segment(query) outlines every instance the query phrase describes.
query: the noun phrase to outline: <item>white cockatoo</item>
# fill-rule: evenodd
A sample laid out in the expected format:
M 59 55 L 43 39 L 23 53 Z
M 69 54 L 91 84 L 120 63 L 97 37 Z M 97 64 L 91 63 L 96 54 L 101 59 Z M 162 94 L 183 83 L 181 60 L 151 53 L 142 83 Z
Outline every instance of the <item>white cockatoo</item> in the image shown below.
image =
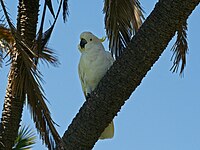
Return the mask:
M 98 38 L 90 32 L 83 32 L 80 36 L 80 43 L 78 46 L 79 51 L 80 49 L 81 54 L 80 63 L 79 61 L 78 70 L 79 76 L 84 94 L 86 98 L 95 89 L 99 82 L 106 73 L 109 68 L 110 68 L 114 61 L 114 60 L 110 53 L 106 51 L 105 50 L 103 44 L 102 45 L 103 40 Z M 105 129 L 99 138 L 100 139 L 105 139 L 112 138 L 114 135 L 114 127 L 113 120 Z

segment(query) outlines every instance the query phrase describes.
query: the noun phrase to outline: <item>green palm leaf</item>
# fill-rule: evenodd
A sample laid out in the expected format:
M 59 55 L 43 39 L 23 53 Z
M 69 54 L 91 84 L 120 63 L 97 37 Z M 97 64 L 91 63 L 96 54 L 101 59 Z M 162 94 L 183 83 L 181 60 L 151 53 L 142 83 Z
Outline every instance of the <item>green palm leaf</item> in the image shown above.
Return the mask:
M 35 134 L 34 134 L 33 130 L 32 130 L 28 127 L 23 126 L 19 131 L 18 136 L 15 141 L 14 148 L 13 146 L 12 150 L 27 150 L 31 149 L 34 144 L 35 144 L 36 138 Z

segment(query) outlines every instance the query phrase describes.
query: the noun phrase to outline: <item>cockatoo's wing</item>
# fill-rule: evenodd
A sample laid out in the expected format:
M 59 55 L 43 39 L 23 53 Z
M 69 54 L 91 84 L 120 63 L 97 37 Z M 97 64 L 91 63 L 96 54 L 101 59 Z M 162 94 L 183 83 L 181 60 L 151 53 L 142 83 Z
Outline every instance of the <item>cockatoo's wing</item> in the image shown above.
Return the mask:
M 83 70 L 82 71 L 83 67 L 82 68 L 81 63 L 79 63 L 78 68 L 78 72 L 81 83 L 82 89 L 85 96 L 87 95 L 86 90 L 86 84 L 84 82 L 84 78 L 85 74 Z
M 88 68 L 86 67 L 89 67 L 84 65 L 87 65 L 82 61 L 80 59 L 80 62 L 78 66 L 78 70 L 79 76 L 81 83 L 82 89 L 83 91 L 85 96 L 87 96 L 88 93 L 91 93 L 92 89 L 94 89 L 93 85 L 92 87 L 88 82 L 87 84 L 87 79 L 85 79 L 89 77 L 86 75 L 86 74 L 88 70 Z M 114 61 L 113 57 L 112 57 L 110 52 L 104 51 L 106 56 L 107 63 L 106 67 L 107 65 L 108 69 L 111 67 Z
M 106 51 L 106 56 L 110 63 L 110 65 L 111 67 L 114 61 L 114 58 L 112 56 L 110 52 Z

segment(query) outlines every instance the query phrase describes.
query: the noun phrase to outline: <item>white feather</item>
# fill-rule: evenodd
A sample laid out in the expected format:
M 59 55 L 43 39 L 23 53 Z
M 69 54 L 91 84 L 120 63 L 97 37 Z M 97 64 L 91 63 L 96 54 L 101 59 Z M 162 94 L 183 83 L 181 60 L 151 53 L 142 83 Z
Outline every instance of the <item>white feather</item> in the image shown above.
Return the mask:
M 112 65 L 114 61 L 114 60 L 110 53 L 106 51 L 105 50 L 100 40 L 90 32 L 83 32 L 80 37 L 80 39 L 83 39 L 87 41 L 84 48 L 82 48 L 79 44 L 78 47 L 81 53 L 81 56 L 78 68 L 79 76 L 84 94 L 85 94 L 85 96 L 90 93 L 95 89 L 99 82 L 106 73 L 108 70 Z M 112 138 L 114 134 L 114 127 L 113 120 L 109 125 L 104 131 L 101 135 L 99 139 L 103 139 Z

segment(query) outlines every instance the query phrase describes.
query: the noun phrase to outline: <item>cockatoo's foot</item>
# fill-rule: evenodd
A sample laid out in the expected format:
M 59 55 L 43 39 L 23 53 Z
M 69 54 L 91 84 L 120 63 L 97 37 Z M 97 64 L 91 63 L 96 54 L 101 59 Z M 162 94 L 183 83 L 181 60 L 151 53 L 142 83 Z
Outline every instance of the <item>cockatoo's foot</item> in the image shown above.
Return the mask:
M 87 101 L 91 96 L 90 93 L 87 93 L 86 98 Z

